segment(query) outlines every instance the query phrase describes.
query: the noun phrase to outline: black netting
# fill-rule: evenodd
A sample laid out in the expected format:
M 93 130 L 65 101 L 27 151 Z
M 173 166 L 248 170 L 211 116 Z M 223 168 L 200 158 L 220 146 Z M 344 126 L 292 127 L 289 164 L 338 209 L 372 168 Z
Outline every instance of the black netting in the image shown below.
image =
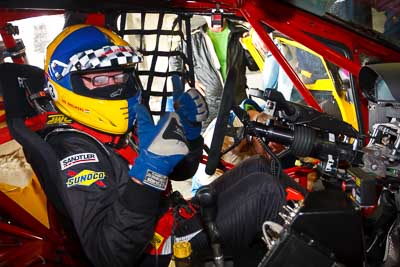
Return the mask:
M 118 33 L 132 45 L 136 47 L 143 54 L 144 62 L 139 65 L 137 70 L 144 88 L 143 102 L 148 104 L 153 115 L 158 116 L 172 108 L 172 97 L 173 87 L 171 79 L 172 76 L 178 76 L 182 86 L 186 83 L 194 85 L 193 63 L 191 56 L 187 57 L 178 47 L 186 47 L 188 55 L 191 55 L 190 26 L 191 15 L 183 14 L 161 13 L 138 13 L 126 13 L 120 14 L 118 25 L 119 25 Z M 169 61 L 173 58 L 178 58 L 182 62 L 184 67 L 177 69 L 171 66 Z

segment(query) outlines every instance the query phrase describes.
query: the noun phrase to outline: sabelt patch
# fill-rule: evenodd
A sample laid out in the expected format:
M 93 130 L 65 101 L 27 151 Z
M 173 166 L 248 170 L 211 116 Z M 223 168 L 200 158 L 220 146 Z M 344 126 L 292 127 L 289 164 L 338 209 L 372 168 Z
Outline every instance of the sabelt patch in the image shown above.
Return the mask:
M 144 178 L 143 183 L 155 188 L 159 190 L 165 190 L 167 186 L 168 182 L 168 177 L 158 173 L 151 170 L 147 170 L 146 174 Z
M 62 170 L 64 170 L 72 166 L 83 163 L 98 162 L 99 162 L 97 155 L 94 153 L 78 153 L 80 154 L 75 154 L 67 157 L 63 159 L 60 161 L 61 169 Z
M 105 179 L 106 175 L 105 172 L 98 172 L 91 170 L 84 170 L 67 179 L 66 184 L 68 188 L 78 185 L 85 186 L 89 186 L 93 184 L 94 183 L 100 182 L 101 180 Z

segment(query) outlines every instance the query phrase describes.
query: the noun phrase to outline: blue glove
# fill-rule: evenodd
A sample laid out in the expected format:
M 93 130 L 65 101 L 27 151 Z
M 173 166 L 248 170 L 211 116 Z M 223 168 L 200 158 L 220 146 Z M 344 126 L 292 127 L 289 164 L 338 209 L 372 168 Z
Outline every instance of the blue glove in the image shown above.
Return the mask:
M 196 89 L 192 88 L 185 92 L 184 92 L 182 84 L 180 82 L 176 82 L 176 77 L 172 77 L 173 84 L 174 90 L 173 94 L 174 104 L 175 111 L 178 113 L 183 127 L 188 140 L 193 140 L 199 137 L 201 133 L 202 126 L 201 122 L 206 120 L 209 114 L 208 107 L 204 98 Z
M 134 166 L 129 170 L 129 175 L 139 180 L 144 184 L 159 190 L 165 190 L 168 183 L 168 176 L 176 165 L 183 157 L 189 153 L 186 139 L 179 121 L 179 116 L 175 113 L 166 113 L 160 120 L 157 125 L 154 125 L 152 118 L 147 109 L 142 105 L 139 104 L 135 106 L 137 117 L 137 121 L 138 125 L 137 132 L 139 139 L 139 155 L 135 161 Z

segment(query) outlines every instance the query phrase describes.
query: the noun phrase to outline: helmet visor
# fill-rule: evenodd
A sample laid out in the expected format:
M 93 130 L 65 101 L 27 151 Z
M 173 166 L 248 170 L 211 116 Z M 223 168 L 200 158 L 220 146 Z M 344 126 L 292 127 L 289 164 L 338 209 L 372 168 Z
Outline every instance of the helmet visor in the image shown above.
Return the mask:
M 128 69 L 118 69 L 110 70 L 100 69 L 95 71 L 71 72 L 71 84 L 74 92 L 80 95 L 98 99 L 113 100 L 119 100 L 131 98 L 136 95 L 138 91 L 140 91 L 142 87 L 140 81 L 132 68 Z

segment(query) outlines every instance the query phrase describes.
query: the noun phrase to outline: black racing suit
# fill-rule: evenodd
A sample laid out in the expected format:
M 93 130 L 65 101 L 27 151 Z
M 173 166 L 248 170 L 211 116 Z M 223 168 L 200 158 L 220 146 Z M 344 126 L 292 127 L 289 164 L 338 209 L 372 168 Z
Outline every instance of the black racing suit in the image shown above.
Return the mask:
M 128 163 L 110 147 L 83 133 L 64 131 L 53 131 L 46 139 L 56 152 L 61 166 L 61 180 L 49 182 L 47 186 L 52 186 L 52 190 L 56 190 L 68 216 L 72 221 L 86 255 L 95 266 L 137 266 L 139 259 L 152 237 L 156 221 L 166 210 L 164 198 L 161 193 L 145 186 L 141 186 L 133 182 L 128 175 Z M 278 213 L 285 201 L 285 187 L 290 186 L 304 192 L 296 183 L 286 176 L 279 178 L 270 175 L 269 163 L 265 158 L 258 156 L 245 161 L 212 183 L 218 197 L 217 205 L 218 213 L 216 223 L 220 230 L 224 247 L 228 252 L 247 247 L 260 235 L 262 223 L 266 220 L 278 221 Z M 189 220 L 179 220 L 174 234 L 179 238 L 189 238 L 195 251 L 205 250 L 209 248 L 206 236 L 202 228 L 200 217 L 197 215 Z M 191 152 L 176 167 L 170 177 L 182 180 L 191 176 L 195 171 L 202 153 L 201 139 L 191 143 Z M 148 266 L 155 266 L 147 262 Z
M 161 200 L 162 193 L 146 186 L 142 186 L 135 183 L 130 179 L 128 173 L 129 167 L 127 161 L 118 154 L 110 147 L 101 143 L 94 138 L 83 133 L 72 131 L 53 131 L 45 138 L 55 151 L 60 161 L 61 179 L 55 183 L 54 181 L 45 181 L 47 190 L 56 190 L 60 199 L 55 201 L 61 201 L 65 209 L 64 213 L 71 219 L 83 249 L 90 260 L 96 266 L 136 266 L 135 262 L 143 252 L 152 236 L 156 220 L 163 211 Z M 180 173 L 179 179 L 186 179 L 192 176 L 196 170 L 202 154 L 202 147 L 192 142 L 191 152 L 176 167 L 173 173 Z M 198 144 L 202 144 L 202 140 L 197 140 Z

